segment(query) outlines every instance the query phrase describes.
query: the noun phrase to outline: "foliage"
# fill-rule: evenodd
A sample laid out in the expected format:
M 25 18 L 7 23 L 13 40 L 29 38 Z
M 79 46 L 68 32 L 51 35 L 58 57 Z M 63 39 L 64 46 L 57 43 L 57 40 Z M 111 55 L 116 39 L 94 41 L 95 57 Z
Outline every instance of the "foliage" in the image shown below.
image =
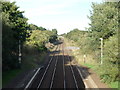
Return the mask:
M 26 43 L 27 45 L 33 46 L 33 47 L 38 48 L 39 51 L 43 51 L 46 50 L 45 43 L 49 42 L 50 40 L 54 40 L 55 42 L 56 38 L 53 38 L 56 34 L 54 35 L 54 33 L 52 31 L 46 30 L 45 31 L 35 30 L 34 31 L 33 30 L 31 36 L 29 38 L 27 38 L 27 42 Z M 52 39 L 51 39 L 52 38 Z
M 38 26 L 33 24 L 29 24 L 29 30 L 41 30 L 42 31 L 46 30 L 46 29 L 42 27 L 38 27 Z
M 78 46 L 79 46 L 82 53 L 87 54 L 85 53 L 90 51 L 87 50 L 89 49 L 93 51 L 94 47 L 95 48 L 93 44 L 92 46 L 93 42 L 92 44 L 92 39 L 93 38 L 89 37 L 89 32 L 87 31 L 83 31 L 76 29 L 75 29 L 71 31 L 65 35 L 68 39 L 73 40 L 75 43 L 76 41 Z M 90 52 L 90 53 L 91 53 L 92 52 Z
M 50 37 L 49 41 L 52 43 L 56 41 L 57 39 L 57 29 L 52 29 L 51 37 Z
M 10 3 L 9 1 L 3 1 L 1 2 L 0 2 L 2 5 L 2 16 L 5 16 L 3 17 L 2 18 L 2 45 L 3 47 L 2 54 L 3 52 L 2 56 L 3 66 L 3 70 L 7 70 L 15 68 L 18 68 L 19 67 L 18 56 L 18 43 L 20 42 L 18 42 L 20 39 L 22 44 L 25 41 L 27 32 L 26 33 L 27 23 L 27 17 L 26 19 L 23 15 L 23 11 L 17 10 L 20 8 L 14 4 L 16 3 L 14 2 Z
M 109 83 L 109 86 L 112 88 L 119 88 L 119 81 L 115 81 L 117 82 L 113 82 Z
M 20 73 L 23 72 L 19 69 L 14 69 L 12 70 L 11 70 L 4 72 L 3 73 L 2 83 L 3 87 L 11 80 L 12 80 L 12 78 L 16 76 Z
M 104 55 L 105 59 L 104 57 L 105 60 L 103 60 L 107 62 L 109 59 L 109 63 L 110 61 L 113 65 L 114 64 L 120 63 L 120 61 L 118 61 L 118 39 L 117 35 L 113 35 L 115 36 L 111 37 L 107 40 L 106 41 L 104 47 Z
M 100 49 L 101 42 L 100 44 L 100 38 L 103 38 L 103 43 L 104 41 L 103 48 L 103 64 L 99 66 L 101 67 L 98 66 L 97 70 L 100 75 L 101 79 L 105 82 L 116 82 L 120 78 L 118 70 L 118 67 L 120 64 L 118 52 L 118 27 L 120 23 L 119 20 L 120 19 L 118 16 L 118 10 L 120 5 L 119 5 L 120 3 L 114 2 L 105 2 L 101 3 L 98 3 L 100 4 L 94 3 L 92 5 L 92 11 L 90 11 L 90 17 L 89 15 L 90 22 L 91 20 L 90 26 L 88 29 L 88 31 L 81 31 L 77 29 L 75 29 L 71 31 L 65 35 L 64 36 L 71 40 L 75 41 L 80 48 L 80 51 L 78 51 L 82 54 L 92 55 L 94 58 L 94 59 L 98 65 L 100 64 L 100 60 L 101 60 L 100 56 L 101 50 L 100 52 L 101 47 Z
M 111 37 L 105 42 L 104 49 L 104 59 L 103 57 L 104 64 L 104 68 L 106 68 L 104 73 L 102 73 L 103 76 L 105 74 L 106 76 L 105 72 L 106 74 L 106 71 L 109 79 L 108 80 L 110 81 L 117 81 L 118 80 L 120 76 L 119 77 L 118 66 L 120 63 L 118 56 L 118 40 L 117 35 L 115 35 Z M 107 68 L 106 66 L 107 64 Z M 106 82 L 107 80 L 105 80 Z M 105 78 L 106 79 L 108 78 Z
M 99 68 L 98 66 L 98 70 L 100 73 L 101 79 L 105 82 L 117 81 L 119 77 L 118 72 L 118 65 L 120 64 L 118 60 L 118 39 L 117 41 L 118 35 L 118 26 L 120 23 L 118 23 L 118 10 L 119 6 L 118 4 L 120 3 L 114 2 L 103 2 L 105 3 L 95 4 L 94 2 L 92 6 L 93 10 L 91 13 L 91 16 L 89 17 L 91 21 L 90 27 L 91 26 L 89 29 L 91 33 L 92 38 L 93 38 L 97 39 L 93 42 L 96 42 L 99 38 L 103 38 L 104 42 L 103 51 L 103 62 L 104 62 L 102 66 Z M 98 43 L 94 44 L 95 46 L 99 48 L 99 43 L 97 44 Z
M 49 42 L 53 42 L 56 41 L 57 37 L 57 30 L 55 29 L 51 30 L 53 31 L 46 30 L 46 29 L 42 27 L 38 27 L 37 25 L 32 24 L 28 24 L 27 21 L 28 19 L 25 17 L 23 15 L 24 12 L 19 10 L 19 8 L 16 4 L 15 6 L 15 2 L 12 2 L 12 3 L 8 1 L 2 0 L 0 3 L 2 6 L 0 9 L 2 9 L 2 17 L 3 15 L 1 22 L 2 20 L 2 44 L 3 48 L 2 50 L 3 56 L 2 54 L 3 63 L 2 61 L 3 71 L 19 68 L 20 66 L 18 58 L 19 52 L 19 45 L 21 45 L 21 52 L 23 47 L 24 42 L 28 43 L 27 44 L 32 46 L 36 48 L 40 51 L 42 52 L 42 51 L 46 50 L 45 43 L 51 41 Z M 27 38 L 27 42 L 26 40 Z
M 94 38 L 101 38 L 108 39 L 109 37 L 114 35 L 115 34 L 116 34 L 118 27 L 118 21 L 117 23 L 118 17 L 118 8 L 116 7 L 117 3 L 113 2 L 106 2 L 99 4 L 93 3 L 92 6 L 93 11 L 91 11 L 91 16 L 88 18 L 92 21 L 91 22 L 89 30 L 92 31 L 92 36 L 93 34 Z

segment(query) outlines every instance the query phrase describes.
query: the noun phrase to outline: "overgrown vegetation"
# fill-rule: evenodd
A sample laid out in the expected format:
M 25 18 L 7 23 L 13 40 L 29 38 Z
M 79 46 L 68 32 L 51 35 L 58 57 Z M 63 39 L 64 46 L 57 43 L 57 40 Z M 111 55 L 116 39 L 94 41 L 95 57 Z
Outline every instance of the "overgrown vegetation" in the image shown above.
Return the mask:
M 3 1 L 5 0 L 1 1 L 0 0 L 0 4 L 2 4 L 2 35 L 2 44 L 3 48 L 2 53 L 2 59 L 3 71 L 19 68 L 20 66 L 18 58 L 19 52 L 19 45 L 21 45 L 22 49 L 24 44 L 28 45 L 30 47 L 35 48 L 40 52 L 46 51 L 48 49 L 45 46 L 45 44 L 49 42 L 53 42 L 56 41 L 57 37 L 57 31 L 56 29 L 52 29 L 52 31 L 48 30 L 45 29 L 45 28 L 37 26 L 37 25 L 32 24 L 28 24 L 27 21 L 28 19 L 24 16 L 23 15 L 24 11 L 20 11 L 18 6 L 14 4 L 16 3 L 15 2 Z
M 14 69 L 12 68 L 17 68 L 19 67 L 18 54 L 18 49 L 19 41 L 20 39 L 22 44 L 25 40 L 26 36 L 26 29 L 28 24 L 27 23 L 27 18 L 24 17 L 22 13 L 23 13 L 22 11 L 18 10 L 18 8 L 15 4 L 15 2 L 12 3 L 4 1 L 4 2 L 0 2 L 1 3 L 2 3 L 2 17 L 3 15 L 2 20 L 2 49 L 3 47 L 2 51 L 3 55 L 2 53 L 2 59 L 3 71 L 5 70 Z
M 8 84 L 9 81 L 13 79 L 12 78 L 19 74 L 22 70 L 18 69 L 13 69 L 15 70 L 10 70 L 3 73 L 3 79 L 2 77 L 3 81 L 2 84 L 3 86 L 7 84 Z
M 118 27 L 120 23 L 118 15 L 118 11 L 120 4 L 119 2 L 104 2 L 99 4 L 95 3 L 92 4 L 92 9 L 93 9 L 90 13 L 89 19 L 91 20 L 90 27 L 85 31 L 81 31 L 77 29 L 75 29 L 71 31 L 65 35 L 64 33 L 64 35 L 67 39 L 71 40 L 74 42 L 76 42 L 77 46 L 81 47 L 80 48 L 79 53 L 79 57 L 85 55 L 86 55 L 86 58 L 87 62 L 91 63 L 94 62 L 94 64 L 98 65 L 96 70 L 100 75 L 102 81 L 108 83 L 118 82 L 120 77 L 119 75 L 119 71 L 118 66 L 120 66 L 120 62 L 118 54 L 118 29 L 119 29 Z M 100 44 L 101 46 L 100 38 L 103 38 L 103 43 L 104 41 L 103 48 L 103 62 L 102 66 L 100 63 L 101 57 L 100 59 L 101 54 L 99 53 L 101 53 L 100 49 L 101 51 Z M 90 59 L 91 57 L 92 59 L 92 60 Z M 116 87 L 118 87 L 117 85 Z
M 75 29 L 65 35 L 64 33 L 64 36 L 70 40 L 71 40 L 77 43 L 77 44 L 80 48 L 79 52 L 79 56 L 83 57 L 83 55 L 86 55 L 87 61 L 89 61 L 89 63 L 94 62 L 94 64 L 98 65 L 97 70 L 103 82 L 108 82 L 106 83 L 114 82 L 118 82 L 120 77 L 118 70 L 118 66 L 120 66 L 120 62 L 118 54 L 118 47 L 120 43 L 118 43 L 118 31 L 120 23 L 120 18 L 118 15 L 118 11 L 120 8 L 120 3 L 114 2 L 104 2 L 99 4 L 95 3 L 92 4 L 92 9 L 93 9 L 90 13 L 89 19 L 91 20 L 90 27 L 85 31 L 81 31 L 77 29 Z M 12 3 L 8 1 L 2 0 L 0 3 L 2 6 L 2 16 L 2 20 L 1 19 L 0 21 L 2 21 L 2 67 L 4 73 L 9 71 L 10 70 L 19 69 L 21 65 L 20 64 L 18 59 L 19 53 L 19 45 L 21 45 L 22 52 L 24 48 L 25 51 L 24 54 L 26 57 L 23 56 L 22 60 L 26 59 L 31 61 L 23 61 L 22 65 L 23 64 L 27 64 L 26 65 L 35 67 L 38 62 L 38 56 L 41 56 L 42 52 L 44 54 L 47 49 L 45 45 L 49 42 L 52 43 L 57 40 L 57 31 L 56 29 L 52 29 L 52 31 L 48 30 L 43 27 L 32 24 L 28 24 L 27 21 L 28 19 L 24 16 L 23 15 L 24 11 L 20 11 L 18 6 L 13 1 Z M 104 64 L 100 65 L 100 52 L 101 54 L 100 47 L 100 38 L 103 38 L 104 43 L 103 48 L 103 63 Z M 14 73 L 20 72 L 18 71 L 20 70 L 13 72 Z M 35 62 L 35 63 L 27 63 L 29 62 Z M 12 76 L 12 73 L 11 75 L 7 73 L 8 75 Z M 36 54 L 37 51 L 37 55 L 34 55 Z M 18 42 L 21 41 L 21 43 Z M 33 54 L 35 54 L 32 56 L 31 56 Z M 4 74 L 3 77 L 5 76 Z
M 54 44 L 51 44 L 50 41 L 55 42 L 57 40 L 57 34 L 56 34 L 52 31 L 47 30 L 43 31 L 39 30 L 33 30 L 30 36 L 30 37 L 27 38 L 25 44 L 24 42 L 23 53 L 23 57 L 25 60 L 24 59 L 23 64 L 26 64 L 27 62 L 27 65 L 22 65 L 28 68 L 29 67 L 33 68 L 34 67 L 38 67 L 43 61 L 43 59 L 47 53 L 46 50 L 47 52 L 49 48 L 49 50 L 53 48 L 54 48 Z M 56 38 L 53 37 L 55 37 L 56 35 Z
M 46 31 L 35 30 L 33 31 L 32 32 L 29 38 L 27 38 L 26 45 L 36 48 L 41 52 L 45 50 L 47 50 L 47 48 L 45 46 L 46 43 L 51 42 L 55 42 L 57 38 L 57 34 L 55 35 L 53 31 L 45 30 Z M 54 37 L 55 37 L 55 38 L 54 39 Z
M 19 71 L 19 69 L 34 67 L 37 67 L 43 59 L 43 55 L 44 57 L 46 54 L 47 49 L 46 47 L 46 43 L 52 43 L 56 41 L 57 39 L 57 31 L 56 29 L 48 30 L 47 29 L 40 26 L 38 26 L 34 24 L 28 24 L 27 21 L 28 19 L 24 16 L 23 15 L 24 11 L 20 11 L 18 6 L 14 3 L 16 2 L 10 2 L 5 0 L 1 0 L 3 1 L 0 1 L 0 5 L 2 5 L 2 7 L 0 7 L 2 11 L 0 21 L 2 21 L 2 64 L 3 78 L 3 82 L 6 82 L 6 77 L 12 78 L 12 74 L 13 73 L 14 78 L 17 74 Z M 22 57 L 21 63 L 20 64 L 18 57 L 19 59 L 19 49 L 21 49 Z M 17 69 L 17 71 L 13 72 L 10 72 L 15 70 Z M 21 48 L 18 47 L 21 46 Z

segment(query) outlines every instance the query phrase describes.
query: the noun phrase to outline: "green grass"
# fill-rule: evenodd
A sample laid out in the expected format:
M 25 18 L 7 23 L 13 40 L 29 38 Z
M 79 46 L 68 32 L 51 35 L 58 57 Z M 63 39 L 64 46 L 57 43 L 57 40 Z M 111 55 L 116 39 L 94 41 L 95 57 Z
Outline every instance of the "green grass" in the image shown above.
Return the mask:
M 38 66 L 44 62 L 44 57 L 45 57 L 47 53 L 45 52 L 42 53 L 36 52 L 37 53 L 25 54 L 23 58 L 24 59 L 23 64 L 24 65 L 22 65 L 24 69 L 27 68 L 25 69 L 30 69 L 38 67 Z
M 84 63 L 83 60 L 83 55 L 79 55 L 83 53 L 82 52 L 78 52 L 79 54 L 78 53 L 77 55 L 77 51 L 73 51 L 72 54 L 76 59 L 76 61 L 77 59 L 79 64 L 87 67 L 93 70 L 96 74 L 100 76 L 100 73 L 104 71 L 102 69 L 100 72 L 99 68 L 100 70 L 99 63 L 97 63 L 93 61 L 95 59 L 92 57 L 95 57 L 92 53 L 89 57 L 88 54 L 86 60 L 89 60 L 85 62 L 87 63 Z M 112 82 L 110 83 L 106 83 L 109 88 L 118 88 L 118 82 Z M 67 42 L 68 45 L 74 45 L 70 43 L 72 42 Z M 96 60 L 97 60 L 97 59 L 96 58 Z M 120 90 L 120 89 L 119 88 L 119 90 Z
M 110 83 L 105 83 L 111 88 L 118 88 L 118 82 L 112 82 Z M 98 68 L 94 65 L 86 63 L 86 64 L 83 63 L 81 64 L 87 67 L 92 69 L 93 70 L 97 69 Z M 97 71 L 96 73 L 98 73 Z M 120 89 L 119 88 L 119 90 L 120 90 Z
M 16 69 L 3 72 L 2 75 L 3 76 L 2 79 L 2 85 L 3 87 L 9 83 L 14 77 L 18 76 L 18 75 L 26 70 L 30 70 L 30 69 L 38 67 L 40 64 L 41 66 L 44 61 L 44 57 L 46 56 L 47 52 L 42 52 L 42 53 L 37 50 L 38 49 L 31 47 L 33 48 L 27 48 L 29 47 L 25 48 L 24 46 L 23 53 L 24 51 L 22 61 L 22 66 L 21 67 L 23 68 L 19 69 Z
M 10 70 L 2 73 L 2 85 L 4 86 L 5 85 L 16 76 L 21 72 L 23 71 L 20 69 L 16 69 L 14 70 Z
M 38 67 L 39 64 L 37 63 L 41 63 L 41 65 L 44 61 L 44 57 L 46 56 L 46 52 L 45 52 L 43 53 L 42 53 L 34 55 L 35 54 L 29 55 L 29 54 L 25 56 L 23 66 L 22 64 L 22 69 L 16 69 L 3 72 L 2 75 L 3 76 L 2 79 L 2 83 L 3 87 L 9 83 L 12 79 L 27 69 L 31 69 L 37 67 Z
M 41 64 L 43 61 L 44 56 L 45 58 L 46 52 L 45 51 L 41 52 L 36 48 L 32 46 L 26 46 L 26 43 L 23 48 L 23 60 L 22 64 L 23 62 L 22 66 L 23 68 L 30 69 L 38 67 L 40 63 Z
M 118 88 L 118 81 L 116 82 L 112 82 L 108 84 L 109 87 L 114 88 Z M 120 90 L 120 89 L 119 88 L 119 90 Z
M 89 67 L 87 68 L 94 68 L 94 65 L 86 63 L 82 65 Z

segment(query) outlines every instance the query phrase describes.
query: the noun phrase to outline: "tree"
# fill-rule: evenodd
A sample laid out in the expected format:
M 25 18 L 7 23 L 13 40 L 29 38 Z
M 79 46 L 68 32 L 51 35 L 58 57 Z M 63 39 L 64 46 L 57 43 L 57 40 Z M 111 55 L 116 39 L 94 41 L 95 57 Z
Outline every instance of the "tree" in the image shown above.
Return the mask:
M 44 31 L 46 30 L 46 28 L 40 27 L 38 27 L 39 30 Z
M 37 25 L 33 24 L 29 24 L 29 30 L 39 30 L 43 31 L 46 30 L 46 29 L 42 27 L 38 27 Z
M 38 26 L 33 24 L 29 24 L 29 30 L 38 30 Z
M 46 50 L 47 50 L 45 46 L 46 43 L 49 42 L 54 35 L 52 31 L 47 30 L 43 31 L 37 30 L 33 30 L 35 31 L 32 31 L 31 35 L 28 39 L 27 37 L 27 42 L 25 43 L 29 46 L 31 46 L 37 48 L 40 52 Z
M 51 43 L 55 42 L 57 39 L 57 29 L 52 29 L 51 36 L 49 40 Z
M 111 36 L 112 36 L 117 33 L 118 25 L 118 21 L 117 23 L 118 19 L 118 15 L 117 11 L 118 13 L 118 9 L 119 8 L 115 7 L 117 3 L 111 2 L 113 3 L 109 2 L 105 2 L 101 4 L 99 4 L 93 3 L 92 5 L 93 11 L 91 11 L 91 16 L 89 17 L 91 21 L 90 27 L 89 30 L 93 32 L 91 33 L 97 38 L 102 38 L 107 39 Z
M 52 29 L 52 32 L 57 35 L 57 29 Z
M 118 14 L 118 10 L 120 9 L 120 2 L 105 2 L 101 3 L 98 3 L 100 4 L 94 3 L 92 5 L 92 9 L 93 9 L 90 13 L 91 15 L 89 16 L 90 22 L 91 20 L 90 27 L 87 32 L 84 33 L 79 31 L 80 30 L 73 30 L 68 33 L 67 33 L 66 37 L 71 40 L 75 41 L 80 48 L 80 53 L 83 54 L 85 53 L 91 55 L 94 59 L 94 61 L 97 61 L 96 64 L 99 64 L 100 56 L 100 38 L 102 38 L 104 39 L 103 50 L 103 64 L 102 66 L 97 68 L 98 71 L 102 80 L 105 82 L 118 81 L 119 79 L 118 65 L 119 66 L 120 66 L 120 62 L 118 58 L 119 58 L 118 51 L 119 46 L 118 41 L 118 32 L 119 28 L 118 28 L 120 24 L 120 18 Z
M 2 62 L 3 60 L 3 70 L 7 70 L 11 69 L 20 67 L 19 66 L 18 55 L 18 50 L 19 40 L 21 40 L 21 44 L 23 44 L 23 42 L 24 42 L 26 38 L 27 30 L 26 30 L 28 26 L 27 21 L 28 19 L 24 17 L 22 13 L 24 12 L 17 9 L 20 8 L 16 6 L 15 3 L 15 2 L 10 3 L 9 1 L 2 1 L 4 2 L 0 2 L 2 5 L 2 16 L 5 16 L 3 17 L 2 18 L 3 21 L 2 26 L 2 43 L 3 49 L 2 54 L 3 52 L 2 56 L 3 58 Z

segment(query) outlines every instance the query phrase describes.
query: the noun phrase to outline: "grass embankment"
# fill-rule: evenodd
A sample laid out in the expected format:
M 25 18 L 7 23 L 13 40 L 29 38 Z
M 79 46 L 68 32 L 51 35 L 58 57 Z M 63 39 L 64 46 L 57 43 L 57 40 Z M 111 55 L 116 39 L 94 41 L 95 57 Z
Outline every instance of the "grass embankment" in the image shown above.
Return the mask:
M 79 66 L 80 65 L 85 66 L 91 69 L 95 72 L 98 73 L 96 74 L 100 76 L 101 72 L 105 71 L 104 70 L 102 71 L 98 70 L 99 66 L 99 63 L 97 62 L 96 61 L 93 57 L 95 56 L 91 54 L 92 55 L 86 55 L 86 57 L 84 59 L 84 53 L 83 55 L 81 52 L 81 50 L 72 50 L 72 51 L 71 55 L 72 53 L 72 57 L 73 55 L 76 60 Z M 71 40 L 65 39 L 66 45 L 69 46 L 75 46 L 79 47 L 75 42 Z M 118 88 L 118 82 L 113 82 L 107 83 L 106 81 L 107 86 L 110 88 Z M 85 62 L 84 64 L 84 60 L 85 59 Z M 101 82 L 103 82 L 102 79 Z
M 24 50 L 23 55 L 23 60 L 22 64 L 23 62 L 22 67 L 24 69 L 30 69 L 35 68 L 39 66 L 43 63 L 44 59 L 44 57 L 45 57 L 47 53 L 45 51 L 41 52 L 40 52 L 36 49 L 34 48 L 26 47 L 22 50 Z
M 37 51 L 35 56 L 35 54 L 24 54 L 27 56 L 23 56 L 23 59 L 21 59 L 25 61 L 22 62 L 22 68 L 20 69 L 8 70 L 10 71 L 3 72 L 2 76 L 3 78 L 2 79 L 2 83 L 3 87 L 8 84 L 11 80 L 20 74 L 27 70 L 31 70 L 30 69 L 38 67 L 39 63 L 42 63 L 43 61 L 44 56 L 45 58 L 46 52 L 40 53 L 37 54 Z
M 95 64 L 85 63 L 81 63 L 81 65 L 85 66 L 91 69 L 95 72 L 100 76 L 100 72 L 98 70 L 97 72 L 98 66 L 94 65 Z M 120 82 L 109 82 L 111 83 L 106 83 L 108 87 L 113 88 L 118 88 L 119 85 L 117 84 Z M 101 82 L 103 82 L 102 79 Z
M 28 47 L 24 46 L 23 50 L 22 53 L 23 51 L 22 56 L 22 62 L 21 69 L 16 69 L 7 71 L 2 73 L 3 77 L 2 78 L 2 85 L 3 87 L 8 84 L 11 80 L 20 74 L 26 71 L 27 70 L 28 70 L 39 67 L 41 64 L 42 66 L 43 61 L 44 63 L 44 58 L 47 54 L 47 52 L 45 51 L 41 52 L 37 50 L 37 49 L 32 47 Z
M 22 72 L 22 70 L 20 69 L 13 69 L 15 70 L 10 70 L 2 73 L 2 82 L 3 88 L 7 83 L 8 85 L 8 82 L 14 78 L 16 76 Z

